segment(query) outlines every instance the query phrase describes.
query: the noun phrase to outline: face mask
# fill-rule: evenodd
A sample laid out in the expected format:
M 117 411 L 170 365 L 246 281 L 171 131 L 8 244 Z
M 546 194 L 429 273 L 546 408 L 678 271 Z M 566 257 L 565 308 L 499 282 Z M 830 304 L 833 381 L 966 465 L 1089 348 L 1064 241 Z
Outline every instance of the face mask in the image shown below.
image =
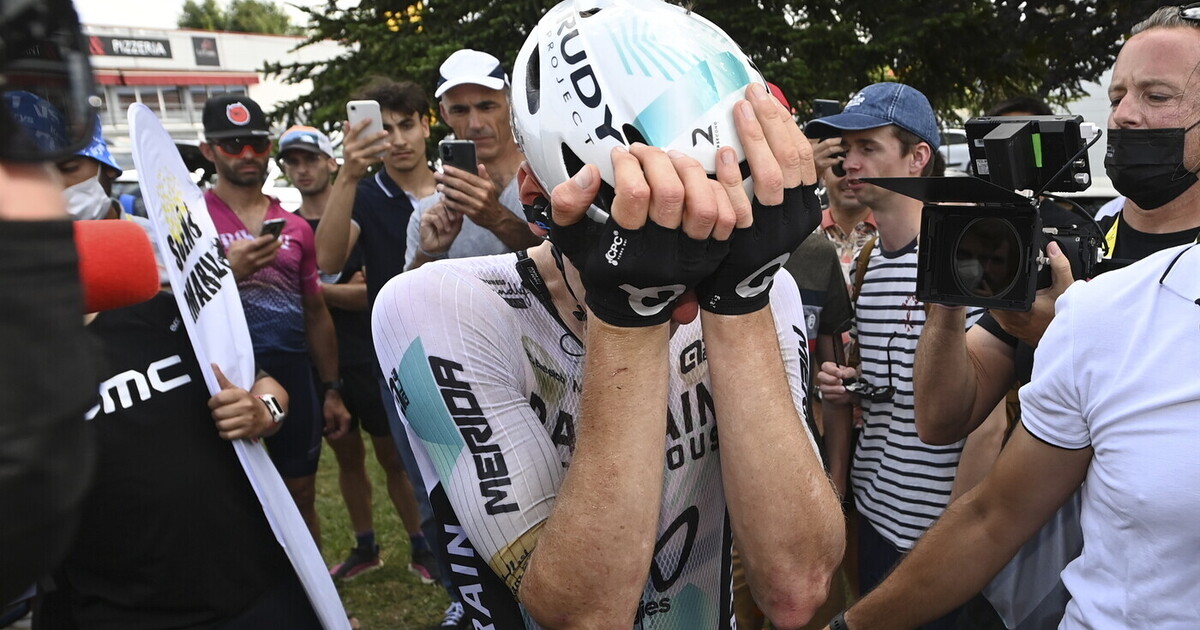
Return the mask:
M 1108 146 L 1104 163 L 1106 171 L 1117 191 L 1131 200 L 1142 209 L 1154 209 L 1171 202 L 1198 181 L 1197 175 L 1184 167 L 1185 139 L 1186 133 L 1196 126 L 1199 122 L 1187 128 L 1149 129 L 1109 129 Z
M 99 181 L 99 174 L 69 187 L 64 192 L 68 211 L 73 220 L 92 220 L 105 218 L 110 210 L 112 201 L 105 193 Z
M 956 260 L 956 273 L 965 288 L 970 292 L 974 293 L 978 291 L 980 283 L 983 277 L 983 268 L 982 264 L 978 259 L 972 258 L 966 258 Z

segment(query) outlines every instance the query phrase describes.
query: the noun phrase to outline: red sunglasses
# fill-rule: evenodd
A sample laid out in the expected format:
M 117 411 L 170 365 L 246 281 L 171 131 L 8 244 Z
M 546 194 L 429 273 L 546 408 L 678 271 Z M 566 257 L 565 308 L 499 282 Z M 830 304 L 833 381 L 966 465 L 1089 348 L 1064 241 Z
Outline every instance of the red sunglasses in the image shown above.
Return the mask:
M 244 136 L 219 139 L 214 142 L 218 149 L 230 157 L 240 157 L 247 147 L 251 150 L 255 156 L 260 156 L 269 152 L 271 144 L 270 138 L 261 136 Z

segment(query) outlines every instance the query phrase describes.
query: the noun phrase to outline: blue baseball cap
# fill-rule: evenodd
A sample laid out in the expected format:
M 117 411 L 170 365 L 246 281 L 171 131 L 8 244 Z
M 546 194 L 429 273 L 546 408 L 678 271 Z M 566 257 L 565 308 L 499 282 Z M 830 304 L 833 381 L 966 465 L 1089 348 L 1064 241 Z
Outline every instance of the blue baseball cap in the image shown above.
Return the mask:
M 888 125 L 895 125 L 912 133 L 927 143 L 935 150 L 940 146 L 940 134 L 936 117 L 928 100 L 921 92 L 909 86 L 891 82 L 882 82 L 865 87 L 854 96 L 841 113 L 813 120 L 805 126 L 805 135 L 816 138 L 836 136 L 845 131 L 856 131 L 876 128 Z
M 16 90 L 4 92 L 4 100 L 11 116 L 23 129 L 34 145 L 43 151 L 50 152 L 64 148 L 68 145 L 65 122 L 62 112 L 48 101 L 30 92 Z
M 124 171 L 116 162 L 112 156 L 103 137 L 100 118 L 97 114 L 94 128 L 94 132 L 92 142 L 83 149 L 77 152 L 77 155 L 91 158 L 117 171 L 117 177 Z

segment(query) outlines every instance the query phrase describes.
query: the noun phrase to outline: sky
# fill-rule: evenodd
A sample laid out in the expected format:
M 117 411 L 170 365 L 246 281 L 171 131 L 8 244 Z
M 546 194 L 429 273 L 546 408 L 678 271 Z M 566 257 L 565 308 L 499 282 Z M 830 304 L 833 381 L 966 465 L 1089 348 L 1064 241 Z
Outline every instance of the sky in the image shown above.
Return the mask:
M 108 26 L 122 26 L 146 28 L 175 28 L 185 0 L 74 0 L 76 8 L 83 23 Z M 290 5 L 294 4 L 309 6 L 319 4 L 324 4 L 325 0 L 290 0 L 286 2 L 275 0 L 292 18 L 294 24 L 303 24 L 304 18 L 302 13 Z M 217 0 L 220 5 L 227 6 L 228 0 Z M 344 0 L 340 0 L 339 5 L 345 4 Z

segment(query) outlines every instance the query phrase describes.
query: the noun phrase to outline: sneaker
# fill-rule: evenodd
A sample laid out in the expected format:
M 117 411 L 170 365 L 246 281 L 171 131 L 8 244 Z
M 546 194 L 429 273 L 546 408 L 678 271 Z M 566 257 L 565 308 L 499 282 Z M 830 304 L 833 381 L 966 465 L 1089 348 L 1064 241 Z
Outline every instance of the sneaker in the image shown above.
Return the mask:
M 456 601 L 451 603 L 444 613 L 444 618 L 442 622 L 438 627 L 443 628 L 459 628 L 465 616 L 465 610 L 462 603 Z
M 330 570 L 330 575 L 336 579 L 349 580 L 361 574 L 381 567 L 383 562 L 379 555 L 379 549 L 377 545 L 374 549 L 364 549 L 356 547 L 351 550 L 345 561 L 334 566 Z
M 417 551 L 413 551 L 412 560 L 408 567 L 409 571 L 418 577 L 422 583 L 429 585 L 439 581 L 440 575 L 437 566 L 437 560 L 433 553 L 427 549 Z

